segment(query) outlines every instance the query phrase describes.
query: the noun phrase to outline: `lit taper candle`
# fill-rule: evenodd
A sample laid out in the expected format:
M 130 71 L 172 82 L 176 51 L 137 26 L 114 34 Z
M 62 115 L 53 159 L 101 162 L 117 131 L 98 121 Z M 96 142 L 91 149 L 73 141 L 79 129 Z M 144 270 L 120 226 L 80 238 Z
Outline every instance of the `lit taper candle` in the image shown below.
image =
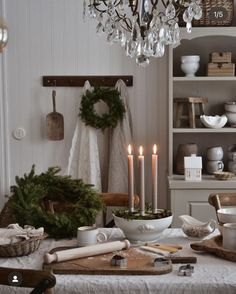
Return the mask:
M 129 204 L 129 212 L 134 212 L 134 175 L 133 160 L 132 149 L 131 145 L 128 145 L 128 186 Z
M 157 197 L 158 183 L 157 185 L 158 179 L 158 159 L 157 150 L 157 146 L 155 143 L 153 147 L 152 162 L 152 209 L 153 213 L 157 213 Z
M 139 164 L 139 171 L 140 189 L 140 212 L 143 217 L 145 214 L 145 183 L 144 176 L 145 178 L 144 169 L 144 161 L 143 148 L 141 145 L 139 148 L 139 154 L 138 158 Z

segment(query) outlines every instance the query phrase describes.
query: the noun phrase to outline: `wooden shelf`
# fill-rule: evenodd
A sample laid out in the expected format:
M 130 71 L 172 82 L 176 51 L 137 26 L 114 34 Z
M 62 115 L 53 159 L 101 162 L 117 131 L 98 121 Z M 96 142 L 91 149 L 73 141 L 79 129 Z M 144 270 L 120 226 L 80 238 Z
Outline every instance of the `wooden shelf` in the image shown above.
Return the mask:
M 201 76 L 198 76 L 194 77 L 173 77 L 173 81 L 176 82 L 210 82 L 208 81 L 215 82 L 220 81 L 222 82 L 227 81 L 225 82 L 231 81 L 235 82 L 236 80 L 236 76 L 226 77 L 215 77 Z
M 206 133 L 236 133 L 236 128 L 232 128 L 228 127 L 230 128 L 220 128 L 216 129 L 206 128 L 172 128 L 171 131 L 173 133 Z
M 180 38 L 182 39 L 186 39 L 190 40 L 196 38 L 211 36 L 227 36 L 236 37 L 236 27 L 231 27 L 233 26 L 229 27 L 193 27 L 191 33 L 188 33 L 184 27 L 182 28 L 180 28 Z
M 203 175 L 202 177 L 202 181 L 185 181 L 183 175 L 173 175 L 168 177 L 169 187 L 171 189 L 198 189 L 196 190 L 205 189 L 212 189 L 214 186 L 214 189 L 236 189 L 236 177 L 234 177 L 230 180 L 223 181 L 219 180 L 217 180 L 214 176 L 210 175 Z

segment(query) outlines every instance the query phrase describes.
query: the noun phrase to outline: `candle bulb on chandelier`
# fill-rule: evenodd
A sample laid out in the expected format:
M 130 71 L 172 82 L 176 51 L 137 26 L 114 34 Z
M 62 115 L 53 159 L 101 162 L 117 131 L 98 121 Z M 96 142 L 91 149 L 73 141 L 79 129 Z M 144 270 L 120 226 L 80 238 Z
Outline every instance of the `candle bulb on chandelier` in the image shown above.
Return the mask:
M 144 170 L 144 161 L 143 148 L 141 145 L 139 148 L 139 154 L 138 158 L 139 164 L 139 172 L 140 190 L 140 212 L 141 216 L 144 216 L 145 214 L 145 184 L 144 175 L 145 177 Z
M 132 149 L 131 145 L 128 145 L 128 191 L 129 199 L 128 197 L 129 203 L 129 212 L 134 212 L 134 177 L 133 160 Z
M 152 210 L 154 214 L 157 213 L 157 194 L 158 187 L 157 183 L 158 179 L 158 161 L 157 146 L 155 143 L 153 147 L 152 162 Z

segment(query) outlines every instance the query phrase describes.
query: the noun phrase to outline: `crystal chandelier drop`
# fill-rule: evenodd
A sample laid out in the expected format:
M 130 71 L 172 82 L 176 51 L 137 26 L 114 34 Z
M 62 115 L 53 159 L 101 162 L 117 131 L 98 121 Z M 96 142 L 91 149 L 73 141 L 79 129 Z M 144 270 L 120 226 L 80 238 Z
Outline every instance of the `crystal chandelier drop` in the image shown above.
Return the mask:
M 3 20 L 0 17 L 0 52 L 2 52 L 4 47 L 5 47 L 8 41 L 8 29 Z
M 104 33 L 109 44 L 120 43 L 125 50 L 127 56 L 136 57 L 136 63 L 141 66 L 149 65 L 150 57 L 163 57 L 166 45 L 174 45 L 179 44 L 180 38 L 180 34 L 178 22 L 180 14 L 186 25 L 187 32 L 191 32 L 192 24 L 193 19 L 199 20 L 202 16 L 202 10 L 200 6 L 201 0 L 84 0 L 83 5 L 83 15 L 84 19 L 87 17 L 95 19 L 97 23 L 96 31 L 100 34 Z

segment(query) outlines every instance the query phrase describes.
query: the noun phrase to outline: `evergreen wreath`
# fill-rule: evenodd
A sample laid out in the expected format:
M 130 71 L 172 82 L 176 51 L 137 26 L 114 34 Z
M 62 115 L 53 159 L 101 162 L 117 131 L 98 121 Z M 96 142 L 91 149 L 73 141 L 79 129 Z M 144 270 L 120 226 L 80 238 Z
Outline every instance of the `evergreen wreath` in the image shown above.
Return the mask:
M 39 175 L 35 175 L 35 166 L 33 165 L 29 174 L 26 174 L 22 177 L 16 177 L 16 185 L 11 186 L 11 194 L 10 203 L 14 218 L 21 225 L 32 225 L 36 227 L 44 227 L 46 233 L 55 238 L 68 238 L 76 236 L 78 226 L 90 225 L 94 225 L 97 214 L 103 207 L 103 203 L 96 190 L 91 187 L 93 185 L 85 185 L 81 179 L 72 179 L 71 176 L 65 176 L 57 175 L 60 170 L 58 167 L 51 167 L 46 172 Z M 69 204 L 70 209 L 66 211 L 65 208 L 61 213 L 55 212 L 45 211 L 43 204 L 45 200 L 57 201 L 63 204 Z
M 106 88 L 106 87 L 95 86 L 93 91 L 87 90 L 85 94 L 82 96 L 79 115 L 85 124 L 95 128 L 104 130 L 106 128 L 110 127 L 115 128 L 119 120 L 122 120 L 124 116 L 125 110 L 124 104 L 120 98 L 120 92 L 115 89 Z M 100 101 L 105 102 L 109 108 L 109 112 L 105 113 L 100 116 L 95 112 L 94 105 Z

